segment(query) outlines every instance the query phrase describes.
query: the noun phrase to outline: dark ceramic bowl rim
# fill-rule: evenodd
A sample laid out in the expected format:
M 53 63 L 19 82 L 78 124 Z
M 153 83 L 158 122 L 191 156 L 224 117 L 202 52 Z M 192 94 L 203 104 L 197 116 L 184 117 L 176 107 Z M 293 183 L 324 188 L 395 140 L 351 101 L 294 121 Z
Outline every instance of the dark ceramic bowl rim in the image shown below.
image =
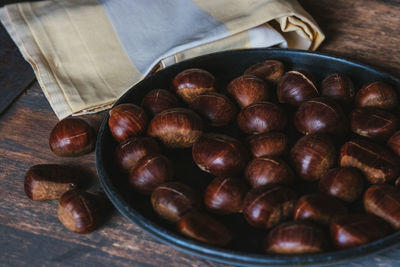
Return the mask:
M 223 263 L 243 266 L 280 265 L 292 265 L 331 264 L 380 252 L 397 244 L 400 239 L 400 231 L 391 235 L 373 242 L 357 247 L 340 251 L 329 252 L 316 254 L 293 256 L 260 254 L 239 252 L 208 245 L 185 237 L 168 230 L 154 223 L 135 211 L 122 197 L 118 192 L 117 188 L 113 184 L 104 166 L 102 154 L 102 146 L 104 134 L 109 115 L 107 114 L 103 120 L 98 133 L 98 137 L 96 143 L 96 166 L 101 184 L 107 196 L 120 213 L 130 221 L 134 223 L 149 233 L 155 238 L 163 243 L 171 246 L 187 253 L 198 256 L 202 258 L 217 261 Z M 246 53 L 258 52 L 273 53 L 279 53 L 287 56 L 300 54 L 321 59 L 326 59 L 338 62 L 343 62 L 355 68 L 361 68 L 387 77 L 400 85 L 400 80 L 385 72 L 376 69 L 370 66 L 342 58 L 321 53 L 289 49 L 280 49 L 260 48 L 258 49 L 250 49 L 229 51 L 210 54 L 195 58 L 173 65 L 178 66 L 183 63 L 190 62 L 195 62 L 200 58 L 204 59 L 220 56 L 235 56 L 237 52 Z M 143 80 L 125 93 L 113 106 L 123 103 L 128 94 L 137 86 L 145 80 Z M 153 75 L 168 70 L 170 66 Z

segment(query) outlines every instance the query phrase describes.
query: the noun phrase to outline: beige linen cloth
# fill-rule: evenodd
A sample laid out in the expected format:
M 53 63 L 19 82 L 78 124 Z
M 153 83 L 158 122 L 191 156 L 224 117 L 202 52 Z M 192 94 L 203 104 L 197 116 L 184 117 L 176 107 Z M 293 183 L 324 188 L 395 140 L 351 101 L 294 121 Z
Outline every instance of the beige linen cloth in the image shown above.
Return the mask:
M 118 98 L 155 68 L 160 68 L 193 57 L 218 51 L 245 48 L 274 46 L 315 50 L 324 39 L 324 35 L 310 15 L 294 0 L 173 0 L 169 1 L 161 0 L 54 0 L 37 2 L 13 4 L 0 9 L 0 19 L 25 58 L 32 66 L 42 90 L 59 119 L 69 116 L 95 112 L 109 108 Z

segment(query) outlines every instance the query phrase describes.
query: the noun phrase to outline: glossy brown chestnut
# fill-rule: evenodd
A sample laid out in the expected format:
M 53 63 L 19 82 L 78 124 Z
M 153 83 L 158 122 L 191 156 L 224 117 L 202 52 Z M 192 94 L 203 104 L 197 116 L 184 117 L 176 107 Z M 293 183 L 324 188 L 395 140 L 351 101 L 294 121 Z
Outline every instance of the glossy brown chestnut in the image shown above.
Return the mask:
M 327 135 L 319 134 L 311 134 L 301 137 L 296 143 L 291 150 L 290 155 L 295 171 L 299 174 L 302 179 L 312 181 L 317 180 L 323 177 L 326 173 L 334 164 L 336 159 L 336 150 L 332 141 Z
M 392 150 L 393 151 L 399 156 L 400 156 L 400 131 L 397 131 L 390 137 L 387 144 Z
M 178 228 L 181 233 L 194 239 L 207 243 L 214 245 L 221 246 L 226 246 L 231 242 L 232 238 L 232 234 L 230 230 L 224 225 L 215 219 L 204 213 L 193 211 L 187 213 L 179 220 L 178 224 Z
M 280 156 L 286 154 L 288 150 L 289 145 L 287 136 L 283 133 L 279 132 L 270 132 L 266 133 L 254 135 L 249 138 L 247 142 L 251 152 L 254 157 L 271 156 Z
M 245 171 L 245 176 L 247 180 L 253 188 L 265 185 L 272 184 L 281 184 L 292 185 L 294 182 L 294 173 L 290 167 L 281 159 L 274 157 L 260 157 L 256 158 L 249 162 Z
M 117 147 L 115 153 L 116 161 L 125 171 L 129 172 L 130 169 L 136 166 L 137 162 L 143 157 L 150 154 L 156 154 L 162 152 L 156 140 L 151 137 L 132 137 L 121 143 Z
M 391 227 L 384 221 L 377 217 L 373 215 L 369 214 L 354 214 L 343 216 L 331 223 L 330 228 L 331 239 L 332 239 L 334 246 L 338 249 L 345 249 L 354 247 L 362 245 L 371 242 L 389 235 L 392 231 Z
M 242 109 L 239 113 L 237 118 L 237 122 L 239 127 L 244 133 L 251 134 L 256 134 L 268 132 L 273 131 L 278 131 L 283 130 L 286 125 L 287 117 L 283 109 L 279 106 L 273 103 L 269 102 L 259 102 L 250 105 Z
M 355 94 L 354 86 L 350 78 L 343 74 L 339 73 L 335 73 L 330 75 L 323 80 L 321 84 L 321 95 L 328 98 L 335 100 L 341 103 L 348 104 L 352 102 L 354 98 Z
M 399 120 L 392 114 L 386 111 L 374 108 L 358 108 L 353 110 L 350 116 L 350 125 L 353 132 L 365 137 L 373 139 L 386 140 L 390 138 L 399 128 Z
M 363 199 L 364 203 L 364 207 L 366 211 L 375 215 L 381 218 L 387 222 L 392 225 L 395 230 L 400 230 L 400 189 L 386 184 L 381 184 L 379 185 L 373 185 L 365 191 Z
M 338 168 L 330 169 L 325 176 L 320 179 L 318 188 L 319 192 L 331 195 L 343 200 L 347 202 L 352 202 L 356 200 L 362 193 L 364 184 L 362 175 L 356 168 L 342 167 Z
M 329 248 L 328 239 L 322 229 L 312 223 L 303 221 L 292 221 L 288 222 L 285 222 L 277 226 L 269 232 L 264 244 L 265 252 L 273 254 L 307 254 L 323 252 Z
M 304 134 L 322 133 L 329 134 L 339 135 L 343 135 L 347 132 L 348 128 L 348 121 L 340 105 L 333 101 L 325 98 L 315 98 L 302 103 L 296 112 L 294 122 L 295 126 L 297 130 Z
M 118 142 L 122 142 L 132 136 L 140 135 L 145 132 L 147 124 L 147 116 L 144 110 L 140 107 L 134 104 L 120 104 L 110 110 L 108 122 L 109 128 L 113 136 Z
M 347 214 L 348 210 L 347 209 L 342 202 L 342 201 L 332 196 L 323 194 L 316 193 L 314 194 L 304 195 L 297 201 L 293 215 L 295 220 L 308 220 L 313 221 L 317 223 L 324 224 L 328 224 L 341 216 Z
M 366 85 L 361 88 L 357 93 L 355 99 L 355 105 L 358 107 L 373 107 L 383 109 L 391 109 L 396 107 L 398 102 L 397 95 L 393 87 L 383 82 L 378 81 Z
M 244 75 L 239 77 L 238 77 L 229 83 L 227 87 L 227 91 L 236 101 L 241 108 L 246 107 L 254 103 L 266 100 L 269 100 L 270 96 L 269 88 L 267 84 L 261 79 L 255 76 L 249 75 Z
M 218 134 L 204 134 L 193 144 L 192 151 L 192 156 L 194 161 L 201 170 L 208 172 L 217 176 L 233 176 L 244 169 L 248 160 L 248 153 L 242 143 L 235 139 L 226 135 Z
M 148 113 L 149 114 L 153 116 L 165 110 L 178 107 L 179 103 L 178 99 L 174 94 L 167 90 L 163 89 L 154 89 L 156 90 L 152 90 L 146 94 L 142 100 L 141 105 Z
M 298 106 L 303 102 L 319 96 L 319 93 L 314 83 L 309 75 L 302 71 L 294 70 L 286 73 L 280 80 L 277 86 L 277 94 L 279 102 L 286 103 L 291 105 Z
M 266 60 L 261 62 L 260 62 L 253 65 L 246 69 L 244 73 L 246 75 L 252 75 L 273 83 L 277 83 L 284 73 L 284 65 L 281 61 L 275 60 Z
M 229 214 L 242 212 L 244 198 L 248 190 L 248 186 L 241 180 L 236 178 L 226 177 L 215 177 L 208 186 L 205 191 L 204 198 L 204 203 L 208 210 L 215 213 L 222 214 Z
M 204 118 L 206 122 L 212 126 L 223 126 L 228 124 L 236 118 L 237 109 L 235 105 L 229 98 L 222 94 L 214 92 L 209 92 L 198 96 L 194 98 L 190 105 L 190 108 L 199 114 Z
M 183 71 L 176 75 L 172 82 L 172 88 L 186 103 L 190 103 L 195 97 L 206 92 L 215 91 L 215 79 L 213 75 L 206 70 L 193 68 L 189 69 Z
M 390 182 L 397 178 L 400 173 L 399 158 L 392 152 L 388 149 L 372 142 L 364 140 L 347 141 L 341 148 L 339 161 L 341 167 L 355 167 L 361 171 L 369 182 L 373 184 Z
M 104 209 L 103 202 L 99 196 L 86 192 L 78 190 L 73 190 L 67 192 L 62 195 L 59 201 L 58 212 L 58 217 L 61 223 L 68 229 L 75 232 L 83 234 L 84 233 L 88 233 L 96 229 L 100 225 L 103 220 L 104 213 L 103 210 Z
M 163 184 L 162 184 L 154 189 L 151 195 L 151 203 L 153 208 L 158 215 L 167 220 L 171 222 L 178 222 L 184 214 L 192 210 L 198 209 L 201 203 L 200 199 L 194 191 L 193 189 L 186 185 L 178 182 L 168 182 Z
M 69 117 L 62 120 L 57 123 L 52 130 L 50 134 L 49 143 L 50 148 L 54 154 L 58 156 L 65 157 L 69 157 L 82 155 L 88 153 L 92 151 L 94 147 L 96 139 L 95 133 L 92 127 L 82 119 Z
M 41 201 L 51 199 L 59 199 L 63 193 L 70 190 L 79 188 L 81 185 L 86 183 L 85 178 L 77 169 L 69 166 L 56 164 L 39 164 L 31 167 L 26 173 L 24 183 L 24 189 L 27 196 L 34 201 Z
M 250 225 L 259 228 L 270 228 L 276 225 L 282 221 L 290 217 L 293 213 L 296 200 L 296 193 L 290 189 L 280 185 L 268 185 L 255 188 L 249 191 L 244 200 L 243 213 L 245 218 Z
M 134 168 L 132 168 L 129 174 L 129 181 L 132 186 L 137 190 L 145 194 L 150 194 L 158 186 L 172 179 L 174 175 L 174 171 L 173 167 L 171 163 L 165 156 L 157 154 L 147 155 L 140 159 Z
M 200 137 L 203 132 L 203 124 L 201 118 L 197 114 L 190 110 L 182 108 L 176 108 L 172 109 L 166 110 L 156 115 L 150 122 L 148 129 L 148 135 L 156 138 L 162 141 L 167 147 L 176 148 L 182 148 L 191 147 L 194 142 Z

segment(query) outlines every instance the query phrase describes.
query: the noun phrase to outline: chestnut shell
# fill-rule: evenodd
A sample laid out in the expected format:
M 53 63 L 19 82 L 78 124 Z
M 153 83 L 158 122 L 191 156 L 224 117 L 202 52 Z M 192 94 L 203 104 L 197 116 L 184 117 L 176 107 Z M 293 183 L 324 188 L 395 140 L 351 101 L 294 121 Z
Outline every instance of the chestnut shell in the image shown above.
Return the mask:
M 400 156 L 400 131 L 397 131 L 390 137 L 387 143 L 387 144 L 392 150 L 393 151 L 399 156 Z
M 354 86 L 350 78 L 346 75 L 339 73 L 335 73 L 330 75 L 323 80 L 321 84 L 321 95 L 328 98 L 332 99 L 345 104 L 349 104 L 353 101 L 355 94 Z
M 383 109 L 391 109 L 396 107 L 398 102 L 397 96 L 396 92 L 392 86 L 380 81 L 376 81 L 378 82 L 374 82 L 364 85 L 357 93 L 355 99 L 355 105 L 358 107 L 373 107 Z
M 238 77 L 229 83 L 227 87 L 227 91 L 236 101 L 241 108 L 246 107 L 254 103 L 270 99 L 270 94 L 268 85 L 261 79 L 255 76 L 249 75 L 244 75 L 239 77 Z
M 252 155 L 255 157 L 270 156 L 280 156 L 285 154 L 288 152 L 289 142 L 287 135 L 283 133 L 279 132 L 270 132 L 266 133 L 254 135 L 248 138 L 247 143 Z
M 284 65 L 281 61 L 275 60 L 264 60 L 266 61 L 259 62 L 251 66 L 245 70 L 244 74 L 247 75 L 252 75 L 260 78 L 266 81 L 274 83 L 277 83 L 284 73 L 285 69 L 284 70 Z
M 153 116 L 165 110 L 178 107 L 179 105 L 179 100 L 174 94 L 167 90 L 163 89 L 154 89 L 156 90 L 152 90 L 145 95 L 142 100 L 141 105 L 149 114 Z

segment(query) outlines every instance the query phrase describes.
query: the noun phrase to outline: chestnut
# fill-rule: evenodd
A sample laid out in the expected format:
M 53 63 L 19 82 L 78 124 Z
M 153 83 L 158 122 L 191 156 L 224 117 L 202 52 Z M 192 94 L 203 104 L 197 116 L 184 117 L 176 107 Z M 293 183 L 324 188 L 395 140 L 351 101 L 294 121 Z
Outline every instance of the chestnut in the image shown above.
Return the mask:
M 186 103 L 190 103 L 197 96 L 206 92 L 215 91 L 215 79 L 213 75 L 207 71 L 202 69 L 192 68 L 181 72 L 175 76 L 172 82 L 172 88 Z
M 350 122 L 351 130 L 355 133 L 368 138 L 382 140 L 386 140 L 390 138 L 399 128 L 399 122 L 396 116 L 386 111 L 378 109 L 372 108 L 360 108 L 353 110 L 350 116 Z
M 167 182 L 156 187 L 153 191 L 151 195 L 151 203 L 153 208 L 155 212 L 163 218 L 171 222 L 178 222 L 182 217 L 186 213 L 192 210 L 198 209 L 200 206 L 200 198 L 196 194 L 193 189 L 186 185 L 179 182 Z
M 290 222 L 285 222 L 277 226 L 269 232 L 264 244 L 264 248 L 267 253 L 276 254 L 302 254 L 317 253 L 326 251 L 329 247 L 328 239 L 324 231 L 317 226 L 309 222 L 301 221 L 288 221 Z
M 145 194 L 149 195 L 155 188 L 163 183 L 168 181 L 172 179 L 174 175 L 174 170 L 171 162 L 165 156 L 157 154 L 153 154 L 151 155 L 147 155 L 140 159 L 134 168 L 132 168 L 129 174 L 129 181 L 132 186 L 137 190 Z
M 27 196 L 34 201 L 41 201 L 51 199 L 56 199 L 60 198 L 62 194 L 69 190 L 76 189 L 86 183 L 84 176 L 75 168 L 69 166 L 56 164 L 40 164 L 30 167 L 25 176 L 24 185 L 24 189 Z
M 330 225 L 330 230 L 331 238 L 335 247 L 338 249 L 346 249 L 362 245 L 379 239 L 389 235 L 392 231 L 391 227 L 386 222 L 379 218 L 373 215 L 369 214 L 352 214 L 343 216 L 334 221 Z
M 399 159 L 394 153 L 384 147 L 366 140 L 356 140 L 347 142 L 341 147 L 339 163 L 343 167 L 353 167 L 359 169 L 364 175 L 369 182 L 373 184 L 390 182 L 397 178 L 400 174 Z
M 134 104 L 121 104 L 116 106 L 110 110 L 108 122 L 109 128 L 113 136 L 118 142 L 122 142 L 132 136 L 140 135 L 145 132 L 147 124 L 147 116 L 144 110 L 140 107 Z
M 218 134 L 204 134 L 193 144 L 192 151 L 192 156 L 194 161 L 199 168 L 204 171 L 219 176 L 233 176 L 239 173 L 245 168 L 248 158 L 248 154 L 244 146 L 236 139 L 226 135 Z
M 118 145 L 115 151 L 115 157 L 117 162 L 125 171 L 129 172 L 130 169 L 136 166 L 137 162 L 143 157 L 150 154 L 156 154 L 162 152 L 157 142 L 151 137 L 145 137 L 132 137 L 123 142 Z
M 167 109 L 175 108 L 179 106 L 179 102 L 177 97 L 174 94 L 167 90 L 163 89 L 154 89 L 156 90 L 152 90 L 145 95 L 142 100 L 141 105 L 147 112 L 153 116 Z
M 314 83 L 309 75 L 303 71 L 294 70 L 286 73 L 280 80 L 277 86 L 277 93 L 278 99 L 280 103 L 286 103 L 291 105 L 298 106 L 303 102 L 319 96 L 319 93 Z
M 288 138 L 284 133 L 278 132 L 269 132 L 267 133 L 259 134 L 251 136 L 248 140 L 247 143 L 253 156 L 255 157 L 270 156 L 280 156 L 286 154 L 288 150 L 289 144 Z
M 290 189 L 280 185 L 268 185 L 254 188 L 248 192 L 244 200 L 243 213 L 245 218 L 249 224 L 255 227 L 268 229 L 276 225 L 291 216 L 293 212 L 296 199 L 296 193 Z
M 203 132 L 203 124 L 201 118 L 197 114 L 190 110 L 183 108 L 175 108 L 166 110 L 156 115 L 150 122 L 148 129 L 148 135 L 156 138 L 162 141 L 167 147 L 176 148 L 184 148 L 191 147 L 194 142 L 200 137 Z
M 242 76 L 238 77 L 230 82 L 227 87 L 227 91 L 236 101 L 241 109 L 257 102 L 270 99 L 270 94 L 268 85 L 261 79 L 255 76 L 247 75 Z
M 210 244 L 220 246 L 227 246 L 231 242 L 232 238 L 232 234 L 230 230 L 224 225 L 215 219 L 205 213 L 201 213 L 196 211 L 192 211 L 185 214 L 179 221 L 177 225 L 180 232 L 185 235 L 200 241 Z
M 293 216 L 295 220 L 310 220 L 322 224 L 328 224 L 332 221 L 341 216 L 347 214 L 348 210 L 340 200 L 332 196 L 318 193 L 313 194 L 305 195 L 300 198 L 296 203 Z
M 358 107 L 373 107 L 383 109 L 392 109 L 396 107 L 398 102 L 396 92 L 392 86 L 386 83 L 380 81 L 376 81 L 365 85 L 357 92 L 355 99 L 355 105 Z
M 239 127 L 244 133 L 249 134 L 256 134 L 268 132 L 273 131 L 279 131 L 284 129 L 287 121 L 287 117 L 283 109 L 279 106 L 273 103 L 269 102 L 259 102 L 250 105 L 242 109 L 239 113 L 237 118 L 237 122 Z
M 248 187 L 242 180 L 234 178 L 228 177 L 215 177 L 208 186 L 205 191 L 204 198 L 204 203 L 208 210 L 215 213 L 222 214 L 229 214 L 242 212 L 243 202 L 245 196 L 248 190 Z
M 274 83 L 277 83 L 284 73 L 284 65 L 281 61 L 275 60 L 266 60 L 261 62 L 260 62 L 253 65 L 246 69 L 244 73 L 246 75 L 252 75 L 260 78 L 266 81 Z
M 336 150 L 334 145 L 332 141 L 329 136 L 321 134 L 311 134 L 302 137 L 298 140 L 291 150 L 290 155 L 295 171 L 305 180 L 312 181 L 317 180 L 323 177 L 326 173 L 333 165 L 336 159 Z
M 343 167 L 338 168 L 330 169 L 325 176 L 320 179 L 318 187 L 319 192 L 331 195 L 336 197 L 344 201 L 348 202 L 352 202 L 356 200 L 362 193 L 364 184 L 362 175 L 356 168 Z
M 79 156 L 91 152 L 94 148 L 95 143 L 96 139 L 94 130 L 88 123 L 81 119 L 77 118 L 70 117 L 62 120 L 57 123 L 52 130 L 50 134 L 49 143 L 50 148 L 55 155 L 62 157 L 66 157 Z
M 59 201 L 58 212 L 58 217 L 61 223 L 68 229 L 77 233 L 88 233 L 96 229 L 101 223 L 105 214 L 103 210 L 104 208 L 103 201 L 100 196 L 88 192 L 77 190 L 72 190 L 67 192 L 62 195 Z
M 274 157 L 260 157 L 256 158 L 249 162 L 245 171 L 245 176 L 247 180 L 253 188 L 269 184 L 281 184 L 292 185 L 294 182 L 294 173 L 290 167 L 282 160 L 278 158 Z
M 395 181 L 395 185 L 396 187 L 400 187 L 400 177 L 398 177 Z
M 348 128 L 348 121 L 343 111 L 340 106 L 335 102 L 331 100 L 324 98 L 316 98 L 304 102 L 301 104 L 295 114 L 294 124 L 298 131 L 304 134 L 321 133 L 331 134 L 336 135 L 343 135 L 347 132 Z
M 381 218 L 387 222 L 392 225 L 395 230 L 400 230 L 400 190 L 393 186 L 385 184 L 378 185 L 373 185 L 368 188 L 365 192 L 363 197 L 364 207 L 366 211 L 375 215 Z
M 199 114 L 204 118 L 206 122 L 212 126 L 224 126 L 228 124 L 236 118 L 237 109 L 233 102 L 227 97 L 222 94 L 214 92 L 209 92 L 198 96 L 194 98 L 190 104 L 190 108 Z
M 392 150 L 393 151 L 399 156 L 400 156 L 400 131 L 397 131 L 390 137 L 387 143 L 387 144 Z
M 330 75 L 323 80 L 321 84 L 321 95 L 328 98 L 332 99 L 344 104 L 348 104 L 352 102 L 355 94 L 354 86 L 350 78 L 346 75 L 339 73 L 335 73 Z

